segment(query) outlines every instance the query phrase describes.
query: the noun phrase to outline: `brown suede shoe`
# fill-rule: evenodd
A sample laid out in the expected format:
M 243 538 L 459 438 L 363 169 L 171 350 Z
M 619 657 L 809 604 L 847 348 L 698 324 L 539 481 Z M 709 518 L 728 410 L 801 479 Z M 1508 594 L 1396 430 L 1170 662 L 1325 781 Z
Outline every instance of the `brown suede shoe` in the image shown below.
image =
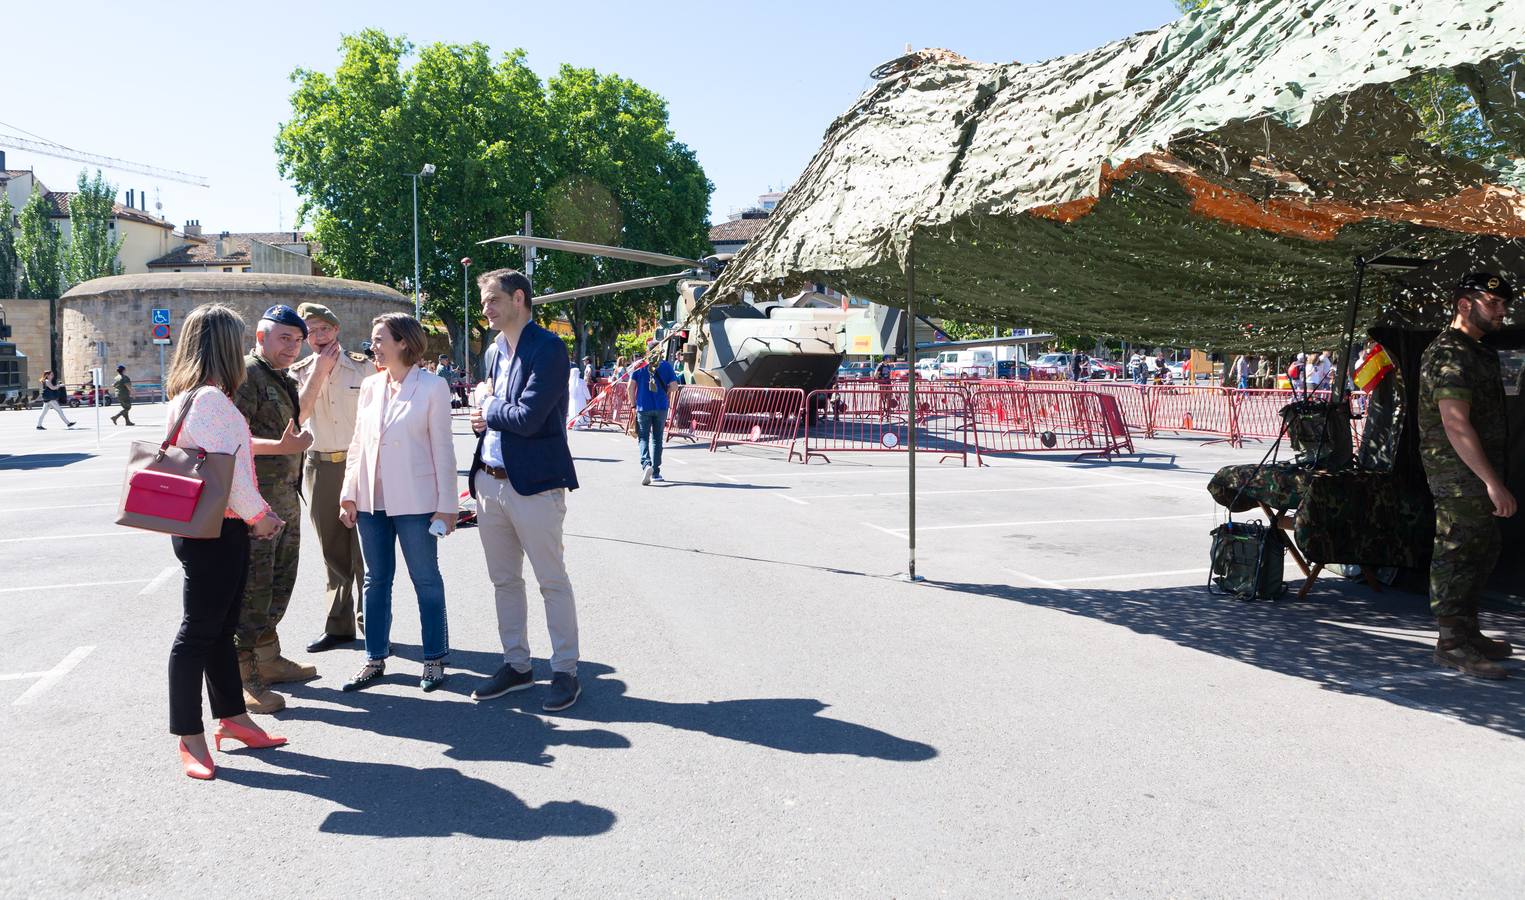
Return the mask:
M 1481 651 L 1470 642 L 1471 635 L 1468 620 L 1464 617 L 1438 617 L 1439 635 L 1434 656 L 1436 661 L 1442 665 L 1455 669 L 1469 676 L 1499 681 L 1508 677 L 1508 670 L 1483 655 Z
M 267 684 L 260 675 L 252 652 L 241 652 L 239 656 L 240 673 L 243 686 L 243 695 L 247 710 L 250 714 L 269 714 L 285 709 L 285 698 L 270 690 Z
M 1468 639 L 1469 644 L 1475 648 L 1486 658 L 1490 660 L 1502 660 L 1512 657 L 1512 645 L 1504 640 L 1490 638 L 1481 632 L 1477 615 L 1473 614 L 1466 617 L 1469 632 Z

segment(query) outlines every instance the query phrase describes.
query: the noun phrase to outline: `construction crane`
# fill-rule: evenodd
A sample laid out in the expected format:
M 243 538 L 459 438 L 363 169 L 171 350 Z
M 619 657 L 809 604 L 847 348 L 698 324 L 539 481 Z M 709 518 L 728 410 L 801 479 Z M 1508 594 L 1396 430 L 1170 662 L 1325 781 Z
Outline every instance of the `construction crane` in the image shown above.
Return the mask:
M 32 140 L 7 134 L 0 133 L 0 146 L 30 151 L 51 157 L 82 162 L 113 170 L 150 176 L 160 179 L 205 187 L 210 187 L 208 180 L 202 176 L 147 165 L 81 151 L 44 139 Z M 23 130 L 0 121 L 0 125 L 18 131 Z

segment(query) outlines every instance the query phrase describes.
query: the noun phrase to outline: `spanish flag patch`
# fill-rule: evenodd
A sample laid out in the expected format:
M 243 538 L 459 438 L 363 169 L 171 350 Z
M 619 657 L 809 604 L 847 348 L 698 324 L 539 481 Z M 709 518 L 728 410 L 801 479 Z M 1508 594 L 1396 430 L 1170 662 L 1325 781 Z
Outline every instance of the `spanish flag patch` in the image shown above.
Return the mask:
M 1395 367 L 1383 346 L 1374 342 L 1357 364 L 1352 380 L 1356 388 L 1364 392 L 1369 392 Z

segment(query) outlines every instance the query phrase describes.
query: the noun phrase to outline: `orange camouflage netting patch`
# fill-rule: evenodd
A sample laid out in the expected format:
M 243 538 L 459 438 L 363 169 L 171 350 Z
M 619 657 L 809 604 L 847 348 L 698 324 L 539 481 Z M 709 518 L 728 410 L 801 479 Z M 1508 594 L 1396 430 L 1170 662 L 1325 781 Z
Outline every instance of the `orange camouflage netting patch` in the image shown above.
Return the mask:
M 1333 240 L 1343 227 L 1367 219 L 1400 221 L 1463 233 L 1525 238 L 1525 195 L 1510 189 L 1492 185 L 1472 188 L 1439 200 L 1419 202 L 1397 201 L 1357 204 L 1346 201 L 1281 198 L 1259 201 L 1247 194 L 1206 179 L 1193 168 L 1168 154 L 1154 153 L 1133 159 L 1117 167 L 1103 163 L 1097 196 L 1026 210 L 1031 215 L 1069 224 L 1090 213 L 1113 184 L 1138 173 L 1155 172 L 1171 176 L 1191 197 L 1191 211 L 1207 218 L 1277 234 L 1319 241 Z

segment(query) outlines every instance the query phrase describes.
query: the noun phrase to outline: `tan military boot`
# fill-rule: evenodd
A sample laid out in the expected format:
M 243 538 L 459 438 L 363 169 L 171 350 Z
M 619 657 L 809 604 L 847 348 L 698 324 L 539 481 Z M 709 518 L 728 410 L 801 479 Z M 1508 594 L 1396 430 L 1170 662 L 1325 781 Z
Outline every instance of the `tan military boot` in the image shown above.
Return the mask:
M 248 712 L 256 714 L 269 714 L 285 709 L 285 700 L 281 695 L 271 691 L 258 672 L 258 665 L 253 653 L 248 651 L 240 651 L 239 656 L 239 664 L 245 704 Z
M 1438 663 L 1474 677 L 1497 680 L 1508 678 L 1508 670 L 1484 656 L 1482 652 L 1471 643 L 1470 623 L 1466 617 L 1438 617 L 1439 637 L 1434 656 Z
M 1484 657 L 1490 660 L 1502 660 L 1512 657 L 1512 646 L 1507 641 L 1490 638 L 1483 634 L 1480 629 L 1478 615 L 1474 613 L 1465 617 L 1469 633 L 1468 638 L 1470 645 L 1477 649 Z
M 298 682 L 311 680 L 319 676 L 315 666 L 300 664 L 281 656 L 279 640 L 277 639 L 267 643 L 257 644 L 254 651 L 260 677 L 268 684 Z

